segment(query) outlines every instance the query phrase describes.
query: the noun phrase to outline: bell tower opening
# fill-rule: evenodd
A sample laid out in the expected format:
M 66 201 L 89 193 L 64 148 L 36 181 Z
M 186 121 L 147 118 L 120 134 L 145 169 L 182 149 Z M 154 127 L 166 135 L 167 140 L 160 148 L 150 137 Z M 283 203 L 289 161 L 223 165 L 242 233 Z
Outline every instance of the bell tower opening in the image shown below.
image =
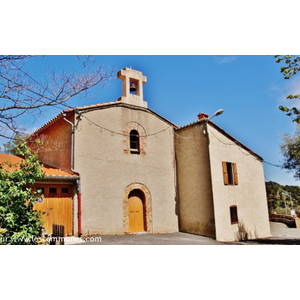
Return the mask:
M 137 93 L 137 83 L 133 81 L 132 80 L 131 78 L 130 83 L 130 94 L 136 95 Z
M 143 86 L 147 81 L 147 77 L 142 74 L 142 72 L 129 68 L 125 68 L 125 69 L 120 70 L 117 75 L 118 78 L 122 80 L 122 95 L 118 100 L 122 102 L 138 106 L 141 106 L 147 108 L 147 102 L 143 100 Z

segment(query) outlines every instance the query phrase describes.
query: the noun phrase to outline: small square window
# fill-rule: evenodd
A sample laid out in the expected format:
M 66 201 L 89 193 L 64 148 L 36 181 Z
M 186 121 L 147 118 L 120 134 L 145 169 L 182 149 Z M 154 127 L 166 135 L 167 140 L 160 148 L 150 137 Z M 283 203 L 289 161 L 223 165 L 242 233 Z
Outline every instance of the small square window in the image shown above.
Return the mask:
M 49 190 L 49 194 L 57 194 L 57 188 L 55 187 L 50 187 Z
M 61 189 L 61 193 L 64 194 L 69 194 L 69 188 L 67 187 L 62 187 Z
M 233 205 L 234 206 L 230 206 L 230 214 L 231 224 L 237 224 L 238 222 L 237 206 Z

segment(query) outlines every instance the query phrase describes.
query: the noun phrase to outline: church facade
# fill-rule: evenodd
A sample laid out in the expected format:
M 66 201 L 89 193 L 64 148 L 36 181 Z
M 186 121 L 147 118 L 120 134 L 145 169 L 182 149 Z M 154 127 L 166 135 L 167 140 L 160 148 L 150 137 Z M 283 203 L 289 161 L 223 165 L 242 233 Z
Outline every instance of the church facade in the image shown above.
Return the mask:
M 56 201 L 62 203 L 67 191 L 72 204 L 68 211 L 63 212 L 72 220 L 68 235 L 116 234 L 129 234 L 138 232 L 157 233 L 168 233 L 181 231 L 209 236 L 221 241 L 233 241 L 241 238 L 241 234 L 248 234 L 248 238 L 263 237 L 270 235 L 262 162 L 260 157 L 209 120 L 206 115 L 201 115 L 198 121 L 180 128 L 148 108 L 143 98 L 143 86 L 148 79 L 140 72 L 129 68 L 118 71 L 118 76 L 122 81 L 122 96 L 117 101 L 82 107 L 67 109 L 36 131 L 31 137 L 43 139 L 44 145 L 38 150 L 40 162 L 74 175 L 64 178 L 59 176 L 48 178 L 39 184 L 45 193 L 45 198 L 55 197 Z M 44 207 L 50 219 L 51 214 L 58 214 L 63 208 Z M 62 217 L 55 222 L 64 222 Z M 36 147 L 28 141 L 29 146 Z

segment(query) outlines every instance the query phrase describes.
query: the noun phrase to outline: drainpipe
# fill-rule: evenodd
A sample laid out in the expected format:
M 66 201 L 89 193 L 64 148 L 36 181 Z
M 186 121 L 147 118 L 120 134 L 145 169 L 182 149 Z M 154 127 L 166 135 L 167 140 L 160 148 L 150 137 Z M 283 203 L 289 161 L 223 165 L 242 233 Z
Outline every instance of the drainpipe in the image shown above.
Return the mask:
M 75 132 L 74 128 L 74 124 L 67 119 L 64 117 L 66 117 L 66 113 L 63 113 L 63 119 L 72 126 L 71 139 L 71 171 L 76 173 L 80 176 L 79 177 L 76 181 L 77 188 L 78 204 L 78 235 L 79 237 L 82 235 L 81 222 L 81 188 L 80 173 L 74 170 L 74 132 Z

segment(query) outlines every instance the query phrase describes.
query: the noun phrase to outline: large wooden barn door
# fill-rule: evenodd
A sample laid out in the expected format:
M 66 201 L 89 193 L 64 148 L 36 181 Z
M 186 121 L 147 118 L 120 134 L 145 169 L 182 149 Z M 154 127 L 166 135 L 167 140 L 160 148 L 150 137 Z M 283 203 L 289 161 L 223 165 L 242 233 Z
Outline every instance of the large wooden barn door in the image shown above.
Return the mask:
M 60 225 L 64 225 L 65 235 L 72 235 L 72 196 L 72 185 L 42 185 L 38 184 L 36 189 L 41 189 L 44 197 L 40 199 L 38 203 L 35 204 L 34 209 L 41 211 L 46 213 L 42 217 L 44 224 L 45 229 L 48 234 L 52 234 L 52 225 L 55 224 Z
M 131 195 L 133 196 L 130 196 L 128 201 L 129 213 L 129 231 L 132 232 L 139 232 L 144 231 L 144 219 L 143 206 L 143 202 L 141 198 L 136 195 Z

